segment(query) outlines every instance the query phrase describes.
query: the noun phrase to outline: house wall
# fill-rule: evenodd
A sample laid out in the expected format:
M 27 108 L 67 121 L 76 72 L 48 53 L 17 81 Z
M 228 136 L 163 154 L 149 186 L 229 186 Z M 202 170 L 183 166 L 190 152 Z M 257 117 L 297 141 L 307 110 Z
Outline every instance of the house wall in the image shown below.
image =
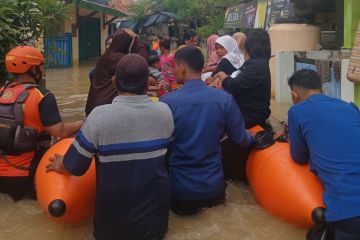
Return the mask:
M 69 20 L 65 22 L 61 30 L 64 33 L 68 32 L 72 33 L 73 37 L 72 38 L 72 48 L 73 64 L 75 65 L 79 64 L 79 29 L 75 29 L 76 19 L 76 7 L 73 7 L 73 8 L 69 17 Z M 100 33 L 101 41 L 100 39 L 101 47 L 100 45 L 101 50 L 101 54 L 105 52 L 105 40 L 108 35 L 108 24 L 104 29 L 103 25 L 104 21 L 102 13 L 98 13 L 93 16 L 92 17 L 101 19 L 100 20 L 100 29 L 101 27 Z M 86 16 L 92 13 L 90 12 L 92 11 L 85 9 L 80 9 L 79 14 L 81 16 Z
M 275 89 L 275 100 L 279 103 L 292 103 L 291 93 L 290 89 L 288 85 L 288 79 L 291 77 L 295 70 L 294 56 L 294 52 L 290 51 L 284 51 L 280 52 L 277 52 L 276 55 L 276 77 L 274 81 L 275 84 L 273 85 Z

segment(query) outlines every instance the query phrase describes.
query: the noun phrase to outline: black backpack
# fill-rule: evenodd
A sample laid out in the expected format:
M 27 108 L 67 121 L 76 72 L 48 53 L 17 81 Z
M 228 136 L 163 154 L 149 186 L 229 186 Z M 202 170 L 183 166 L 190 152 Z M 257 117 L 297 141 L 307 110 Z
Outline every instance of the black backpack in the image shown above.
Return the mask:
M 32 151 L 36 150 L 37 140 L 38 134 L 35 129 L 24 126 L 23 117 L 23 111 L 22 106 L 25 101 L 29 95 L 28 89 L 38 87 L 38 85 L 32 84 L 6 84 L 0 92 L 0 151 L 1 155 L 9 154 L 10 155 L 18 155 L 23 153 Z

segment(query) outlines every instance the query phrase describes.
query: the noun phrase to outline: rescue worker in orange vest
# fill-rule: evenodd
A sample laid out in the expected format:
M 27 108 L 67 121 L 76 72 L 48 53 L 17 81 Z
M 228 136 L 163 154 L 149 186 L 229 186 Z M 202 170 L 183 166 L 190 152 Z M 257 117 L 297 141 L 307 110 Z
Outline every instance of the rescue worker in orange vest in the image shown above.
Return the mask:
M 44 56 L 35 48 L 28 46 L 20 46 L 11 50 L 6 56 L 5 62 L 7 71 L 15 75 L 15 82 L 7 83 L 0 90 L 0 192 L 9 194 L 15 201 L 25 198 L 35 198 L 34 180 L 34 176 L 37 165 L 42 156 L 45 151 L 44 146 L 44 138 L 49 143 L 50 135 L 56 138 L 64 138 L 74 134 L 81 128 L 83 121 L 78 121 L 71 123 L 64 123 L 61 119 L 55 97 L 50 91 L 38 85 L 44 74 Z

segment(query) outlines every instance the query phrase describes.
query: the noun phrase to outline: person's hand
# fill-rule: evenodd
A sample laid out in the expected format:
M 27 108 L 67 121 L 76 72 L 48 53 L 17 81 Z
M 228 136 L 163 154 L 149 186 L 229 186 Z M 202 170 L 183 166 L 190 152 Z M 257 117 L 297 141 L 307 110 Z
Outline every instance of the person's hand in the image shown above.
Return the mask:
M 276 140 L 282 137 L 286 136 L 285 130 L 283 129 L 279 131 L 278 131 L 274 134 L 273 139 Z
M 213 77 L 209 76 L 205 81 L 205 84 L 209 86 L 211 86 L 215 79 Z
M 135 38 L 137 36 L 136 33 L 135 33 L 130 29 L 127 28 L 123 28 L 123 31 L 127 33 L 131 38 Z
M 60 154 L 55 154 L 54 157 L 49 157 L 50 163 L 46 165 L 46 172 L 54 171 L 59 173 L 68 174 L 68 172 L 65 168 L 63 164 L 63 156 L 59 155 Z
M 218 89 L 222 89 L 221 90 L 223 89 L 222 85 L 222 81 L 218 78 L 215 78 L 211 85 L 209 86 L 214 87 Z
M 280 122 L 281 124 L 282 126 L 283 124 L 283 129 L 275 133 L 273 137 L 275 141 L 276 140 L 277 140 L 283 137 L 288 138 L 288 127 L 287 123 L 283 121 L 284 122 Z
M 223 72 L 220 72 L 216 74 L 215 77 L 216 78 L 220 79 L 221 82 L 224 81 L 225 78 L 230 77 L 228 75 Z

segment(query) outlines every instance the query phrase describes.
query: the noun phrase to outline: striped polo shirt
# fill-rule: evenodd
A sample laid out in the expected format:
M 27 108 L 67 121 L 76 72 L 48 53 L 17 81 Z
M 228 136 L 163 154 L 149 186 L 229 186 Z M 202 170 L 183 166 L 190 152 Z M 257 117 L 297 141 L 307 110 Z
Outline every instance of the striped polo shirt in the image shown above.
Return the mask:
M 95 231 L 101 238 L 108 239 L 160 239 L 167 229 L 170 187 L 165 161 L 165 156 L 174 128 L 172 113 L 166 104 L 158 102 L 153 102 L 146 95 L 136 96 L 117 96 L 111 104 L 100 106 L 94 109 L 88 117 L 84 125 L 66 154 L 64 158 L 64 167 L 73 175 L 82 175 L 88 170 L 94 154 L 96 158 L 96 206 L 94 223 Z

